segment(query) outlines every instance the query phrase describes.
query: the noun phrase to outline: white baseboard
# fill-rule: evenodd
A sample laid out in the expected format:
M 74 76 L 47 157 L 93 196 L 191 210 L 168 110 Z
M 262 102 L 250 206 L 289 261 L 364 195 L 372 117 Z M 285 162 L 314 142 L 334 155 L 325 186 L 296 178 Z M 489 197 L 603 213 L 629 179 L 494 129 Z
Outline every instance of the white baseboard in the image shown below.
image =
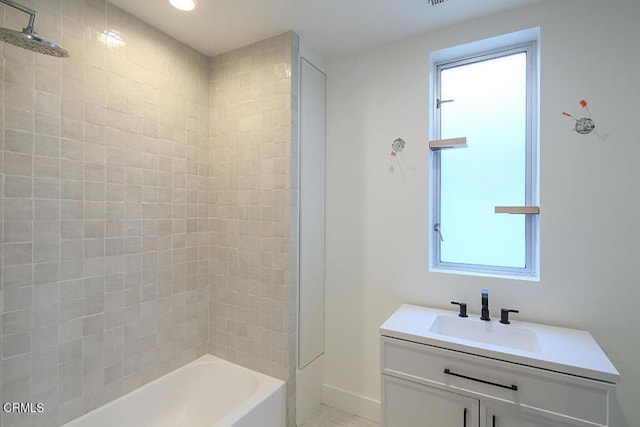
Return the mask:
M 349 412 L 363 418 L 380 423 L 380 402 L 371 398 L 353 393 L 339 388 L 324 384 L 322 391 L 322 400 L 326 405 Z

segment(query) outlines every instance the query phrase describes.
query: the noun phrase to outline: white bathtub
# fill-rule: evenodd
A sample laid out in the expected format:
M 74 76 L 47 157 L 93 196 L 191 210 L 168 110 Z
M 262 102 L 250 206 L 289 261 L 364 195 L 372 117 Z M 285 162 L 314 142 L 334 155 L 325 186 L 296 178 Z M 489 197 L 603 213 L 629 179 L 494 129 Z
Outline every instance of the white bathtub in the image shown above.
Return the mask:
M 68 423 L 64 427 L 179 427 L 285 427 L 285 387 L 284 382 L 239 366 L 210 355 L 206 355 L 198 359 Z

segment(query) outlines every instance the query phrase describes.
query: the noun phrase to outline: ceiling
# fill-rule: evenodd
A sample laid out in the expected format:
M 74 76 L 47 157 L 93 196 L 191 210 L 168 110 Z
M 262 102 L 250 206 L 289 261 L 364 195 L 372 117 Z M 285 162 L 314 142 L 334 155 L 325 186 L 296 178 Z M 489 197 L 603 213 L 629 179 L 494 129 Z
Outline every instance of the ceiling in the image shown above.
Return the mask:
M 407 37 L 425 31 L 534 2 L 538 0 L 433 0 L 438 4 L 432 5 L 426 0 L 198 0 L 197 8 L 192 12 L 184 12 L 174 9 L 167 0 L 108 0 L 113 4 L 127 11 L 169 35 L 208 56 L 214 56 L 279 34 L 292 29 L 321 56 L 328 58 L 364 48 Z

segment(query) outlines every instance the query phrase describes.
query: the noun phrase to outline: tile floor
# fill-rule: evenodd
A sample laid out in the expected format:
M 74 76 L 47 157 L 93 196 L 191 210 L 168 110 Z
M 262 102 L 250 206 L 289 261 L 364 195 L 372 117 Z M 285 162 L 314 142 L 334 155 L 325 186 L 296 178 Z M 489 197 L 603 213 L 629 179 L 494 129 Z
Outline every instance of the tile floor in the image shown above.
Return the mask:
M 362 418 L 341 410 L 333 408 L 323 404 L 315 410 L 310 417 L 301 427 L 379 427 L 378 423 Z

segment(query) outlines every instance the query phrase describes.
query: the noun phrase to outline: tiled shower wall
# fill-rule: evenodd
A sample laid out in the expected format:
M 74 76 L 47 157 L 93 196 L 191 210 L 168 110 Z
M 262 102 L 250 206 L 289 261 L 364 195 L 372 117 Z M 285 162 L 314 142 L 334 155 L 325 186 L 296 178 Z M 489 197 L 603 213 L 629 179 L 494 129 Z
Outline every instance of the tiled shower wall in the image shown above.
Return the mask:
M 0 425 L 60 425 L 207 352 L 210 267 L 210 208 L 217 195 L 210 186 L 209 113 L 209 59 L 101 0 L 22 0 L 25 5 L 39 11 L 36 26 L 40 35 L 68 48 L 71 58 L 52 58 L 0 43 L 2 79 L 0 137 L 1 244 L 0 323 L 0 394 L 3 402 L 44 402 L 45 413 L 32 416 L 1 414 Z M 29 16 L 7 6 L 0 6 L 1 26 L 21 30 Z M 284 274 L 287 265 L 276 249 L 268 259 L 260 259 L 256 269 L 268 262 L 274 277 Z M 278 237 L 284 232 L 274 224 L 267 225 Z M 268 319 L 276 323 L 287 321 L 278 315 Z M 270 292 L 286 292 L 284 286 L 270 288 Z M 269 146 L 280 153 L 284 146 Z M 274 352 L 281 345 L 268 343 Z
M 212 186 L 212 280 L 209 329 L 209 353 L 287 381 L 288 425 L 295 425 L 295 400 L 297 268 L 296 262 L 297 244 L 297 115 L 291 113 L 297 111 L 298 53 L 298 37 L 293 33 L 287 33 L 211 59 L 210 116 Z

